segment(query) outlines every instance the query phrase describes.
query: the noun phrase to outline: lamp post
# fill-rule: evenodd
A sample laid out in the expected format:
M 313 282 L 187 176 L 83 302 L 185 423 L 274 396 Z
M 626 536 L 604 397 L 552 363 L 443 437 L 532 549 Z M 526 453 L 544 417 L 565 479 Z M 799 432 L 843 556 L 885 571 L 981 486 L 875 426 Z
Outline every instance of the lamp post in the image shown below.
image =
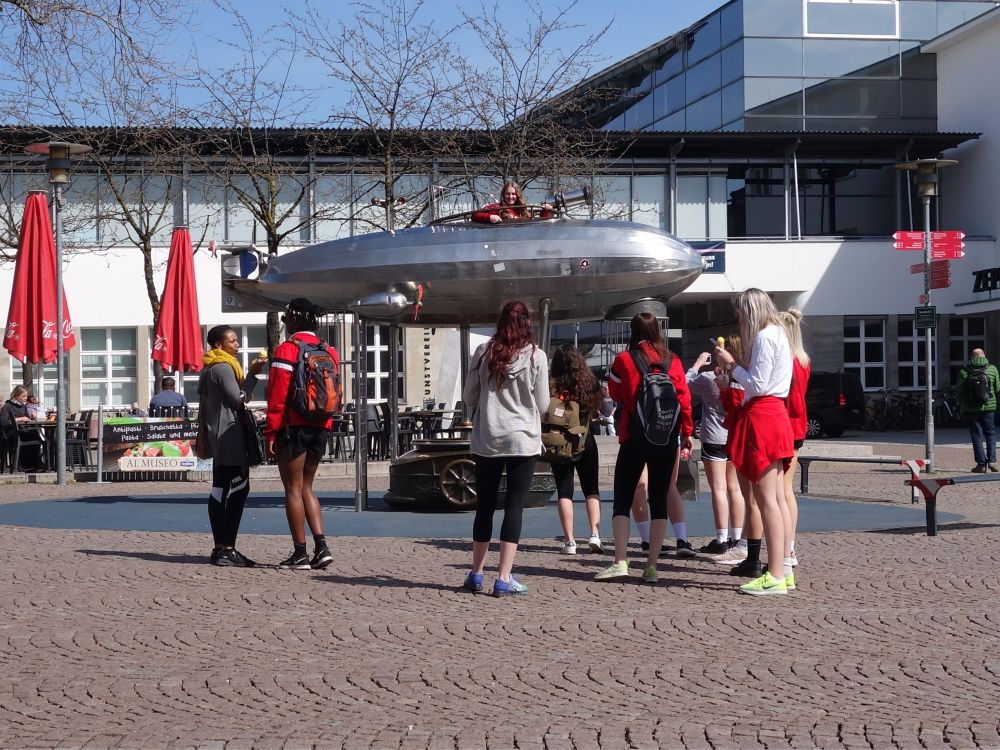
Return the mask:
M 54 190 L 53 213 L 56 255 L 56 298 L 57 304 L 56 327 L 57 374 L 56 411 L 56 443 L 57 481 L 59 485 L 66 485 L 66 393 L 64 371 L 65 354 L 63 350 L 64 332 L 64 314 L 62 272 L 62 233 L 61 220 L 62 188 L 69 183 L 70 156 L 88 153 L 92 148 L 86 145 L 57 141 L 32 144 L 24 148 L 28 154 L 44 154 L 48 156 L 46 167 L 49 173 L 49 181 Z
M 931 198 L 938 195 L 938 170 L 958 163 L 954 160 L 944 159 L 919 159 L 914 161 L 896 164 L 896 168 L 914 172 L 914 180 L 921 198 L 923 209 L 924 241 L 924 288 L 922 304 L 929 307 L 931 301 L 931 214 L 930 210 Z M 928 471 L 933 471 L 934 463 L 933 381 L 934 359 L 932 355 L 932 345 L 933 329 L 928 327 L 925 331 L 925 457 Z

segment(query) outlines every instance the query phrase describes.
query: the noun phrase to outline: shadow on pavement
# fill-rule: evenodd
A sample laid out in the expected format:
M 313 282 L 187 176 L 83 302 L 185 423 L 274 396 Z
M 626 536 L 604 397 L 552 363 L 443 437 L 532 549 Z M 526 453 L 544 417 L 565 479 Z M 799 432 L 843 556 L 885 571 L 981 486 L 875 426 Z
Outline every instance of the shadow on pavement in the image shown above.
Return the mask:
M 865 533 L 876 534 L 917 535 L 925 535 L 927 531 L 926 525 L 919 526 L 891 528 L 883 529 L 873 529 L 865 530 Z M 946 524 L 938 524 L 938 531 L 953 531 L 970 530 L 986 528 L 999 528 L 1000 524 L 977 523 L 967 522 L 958 522 Z
M 147 552 L 137 552 L 118 550 L 107 550 L 81 549 L 76 552 L 92 556 L 105 556 L 128 557 L 147 561 L 156 562 L 205 565 L 208 559 L 208 555 L 200 555 L 178 554 L 172 555 Z

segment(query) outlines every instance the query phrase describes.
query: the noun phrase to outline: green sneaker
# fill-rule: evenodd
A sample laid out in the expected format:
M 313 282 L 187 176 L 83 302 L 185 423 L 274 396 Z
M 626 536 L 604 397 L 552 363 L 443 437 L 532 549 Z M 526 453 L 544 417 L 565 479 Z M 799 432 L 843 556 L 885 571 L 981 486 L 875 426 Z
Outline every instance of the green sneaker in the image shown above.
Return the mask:
M 796 590 L 796 583 L 794 573 L 785 576 L 785 582 L 786 590 L 791 591 Z
M 594 581 L 614 581 L 628 578 L 628 561 L 624 561 L 619 563 L 615 563 L 607 567 L 595 575 Z
M 655 565 L 650 565 L 645 568 L 642 575 L 642 579 L 643 583 L 655 584 L 658 580 L 658 573 Z
M 785 578 L 779 579 L 774 578 L 769 571 L 765 571 L 763 575 L 747 583 L 740 586 L 740 592 L 746 594 L 758 596 L 784 594 L 788 593 Z

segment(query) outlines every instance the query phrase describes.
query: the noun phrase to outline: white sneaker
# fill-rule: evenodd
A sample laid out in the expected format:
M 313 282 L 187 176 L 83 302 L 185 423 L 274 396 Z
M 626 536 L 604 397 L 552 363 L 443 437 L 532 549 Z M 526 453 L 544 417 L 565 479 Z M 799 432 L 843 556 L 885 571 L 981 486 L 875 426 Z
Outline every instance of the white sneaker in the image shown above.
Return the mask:
M 562 548 L 563 554 L 570 555 L 575 555 L 577 550 L 577 546 L 575 541 L 566 543 Z
M 790 559 L 789 557 L 791 567 L 797 567 L 799 563 L 798 562 L 797 556 L 793 553 L 792 557 Z
M 602 542 L 600 536 L 596 534 L 590 537 L 588 544 L 590 551 L 596 553 L 603 553 L 603 547 Z
M 732 566 L 736 565 L 743 561 L 747 558 L 748 553 L 747 549 L 742 549 L 735 546 L 723 553 L 710 558 L 714 563 Z

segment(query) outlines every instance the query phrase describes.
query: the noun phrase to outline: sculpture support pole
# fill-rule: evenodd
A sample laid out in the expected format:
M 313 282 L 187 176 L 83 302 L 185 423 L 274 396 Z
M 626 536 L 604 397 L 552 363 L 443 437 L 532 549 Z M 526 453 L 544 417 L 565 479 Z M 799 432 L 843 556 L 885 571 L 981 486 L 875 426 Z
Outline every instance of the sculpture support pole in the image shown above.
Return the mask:
M 461 394 L 464 394 L 470 363 L 470 326 L 464 323 L 460 328 L 460 374 Z M 462 398 L 462 408 L 461 421 L 465 422 L 471 419 L 471 405 L 464 402 L 464 398 Z
M 355 511 L 360 512 L 367 510 L 368 496 L 367 455 L 367 404 L 365 371 L 367 350 L 364 327 L 360 317 L 355 315 L 354 321 L 355 367 L 354 386 L 355 420 L 355 472 L 356 476 Z
M 547 357 L 551 338 L 550 314 L 552 302 L 550 298 L 544 297 L 539 302 L 540 322 L 539 320 L 540 330 L 540 347 Z
M 395 322 L 389 325 L 389 340 L 388 348 L 390 360 L 389 366 L 388 415 L 390 422 L 388 433 L 390 442 L 388 454 L 390 461 L 396 460 L 398 454 L 399 432 L 398 373 L 399 336 L 400 328 Z

